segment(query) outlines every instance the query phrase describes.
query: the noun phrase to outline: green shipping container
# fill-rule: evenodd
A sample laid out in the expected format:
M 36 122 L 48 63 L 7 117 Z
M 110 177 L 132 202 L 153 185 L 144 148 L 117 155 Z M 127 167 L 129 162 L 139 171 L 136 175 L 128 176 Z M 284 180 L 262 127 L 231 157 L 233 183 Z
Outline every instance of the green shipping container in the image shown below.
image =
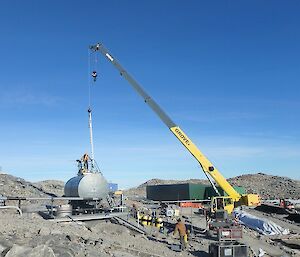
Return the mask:
M 190 198 L 189 200 L 204 200 L 205 198 L 205 191 L 207 187 L 207 185 L 197 184 L 189 184 L 189 188 Z
M 210 199 L 215 196 L 217 196 L 217 194 L 212 187 L 208 185 L 198 184 L 184 183 L 186 184 L 179 184 L 157 185 L 146 186 L 146 195 L 147 199 L 157 201 L 172 201 L 193 200 L 206 200 Z M 237 192 L 245 195 L 246 191 L 244 187 L 239 187 L 235 186 L 234 188 Z M 228 196 L 219 186 L 217 188 L 221 195 Z
M 147 199 L 151 200 L 160 201 L 170 201 L 193 200 L 204 200 L 205 194 L 205 190 L 207 186 L 208 185 L 184 183 L 186 184 L 179 184 L 159 185 L 155 185 L 147 186 L 146 189 L 146 195 Z

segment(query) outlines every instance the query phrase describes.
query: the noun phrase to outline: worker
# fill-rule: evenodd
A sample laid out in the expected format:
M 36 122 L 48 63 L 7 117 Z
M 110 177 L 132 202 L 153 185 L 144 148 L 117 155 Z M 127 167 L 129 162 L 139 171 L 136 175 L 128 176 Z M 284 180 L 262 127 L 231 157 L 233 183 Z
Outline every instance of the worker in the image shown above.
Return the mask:
M 86 171 L 88 171 L 88 162 L 90 159 L 89 155 L 86 153 L 85 153 L 82 158 L 82 160 L 83 166 Z
M 134 218 L 138 218 L 138 209 L 135 203 L 133 203 L 132 208 L 132 214 Z
M 175 226 L 175 229 L 173 235 L 176 235 L 177 232 L 179 232 L 181 248 L 184 249 L 182 250 L 186 249 L 187 245 L 187 230 L 185 225 L 183 221 L 182 222 L 180 218 L 178 218 L 177 223 Z
M 97 76 L 97 72 L 95 71 L 92 72 L 92 76 L 94 80 L 95 83 Z

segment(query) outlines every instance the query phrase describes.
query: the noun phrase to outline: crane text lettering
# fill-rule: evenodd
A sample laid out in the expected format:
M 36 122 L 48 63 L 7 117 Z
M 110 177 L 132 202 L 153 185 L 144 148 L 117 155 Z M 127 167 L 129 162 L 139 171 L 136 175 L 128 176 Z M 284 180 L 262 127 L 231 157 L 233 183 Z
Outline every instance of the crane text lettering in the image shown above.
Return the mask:
M 190 145 L 190 143 L 186 136 L 177 128 L 176 127 L 175 131 L 179 137 L 186 145 Z

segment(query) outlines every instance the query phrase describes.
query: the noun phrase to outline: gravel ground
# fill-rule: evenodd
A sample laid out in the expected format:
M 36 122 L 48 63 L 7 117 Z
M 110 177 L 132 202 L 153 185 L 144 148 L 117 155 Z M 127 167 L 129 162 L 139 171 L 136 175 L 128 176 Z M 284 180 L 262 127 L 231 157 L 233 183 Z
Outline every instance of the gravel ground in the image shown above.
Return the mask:
M 45 220 L 36 214 L 24 214 L 22 217 L 18 215 L 6 212 L 0 216 L 0 248 L 1 256 L 9 257 L 12 256 L 53 256 L 59 257 L 72 256 L 167 256 L 190 256 L 197 252 L 197 256 L 207 256 L 201 244 L 194 245 L 189 253 L 189 251 L 178 253 L 170 250 L 170 244 L 174 243 L 178 244 L 178 240 L 172 237 L 167 238 L 163 235 L 154 234 L 150 238 L 136 233 L 123 226 L 106 221 L 89 222 L 85 223 L 80 222 L 58 223 L 53 221 Z
M 147 236 L 142 235 L 116 223 L 110 221 L 76 222 L 56 223 L 55 221 L 45 220 L 36 213 L 26 213 L 22 216 L 17 215 L 14 210 L 0 210 L 0 257 L 12 257 L 27 256 L 35 257 L 42 256 L 46 257 L 105 256 L 127 257 L 132 256 L 141 256 L 145 257 L 156 256 L 208 256 L 208 247 L 215 239 L 207 237 L 205 233 L 193 236 L 189 242 L 189 247 L 186 251 L 180 252 L 176 252 L 170 249 L 171 245 L 176 244 L 180 244 L 178 238 L 172 236 L 172 231 L 168 234 L 159 233 L 155 228 L 151 228 L 151 233 Z M 14 177 L 6 174 L 0 174 L 0 185 L 1 190 L 0 194 L 10 196 L 24 196 L 28 197 L 39 196 L 43 197 L 53 195 L 62 195 L 63 183 L 59 181 L 45 181 L 37 183 L 31 183 L 19 178 Z M 289 248 L 284 243 L 287 237 L 269 237 L 261 235 L 256 232 L 249 229 L 245 228 L 243 241 L 251 247 L 255 253 L 258 253 L 260 247 L 269 254 L 264 257 L 270 256 L 274 257 L 289 256 L 300 256 L 299 250 Z M 299 242 L 300 227 L 283 220 L 281 216 L 267 216 L 260 212 L 252 209 L 247 210 L 254 215 L 270 219 L 281 226 L 291 230 L 293 242 Z M 205 229 L 206 222 L 203 216 L 196 215 L 188 208 L 183 210 L 183 215 L 187 217 L 187 223 L 190 222 L 201 230 Z M 41 202 L 27 202 L 26 207 L 27 210 L 34 209 L 42 206 Z M 145 189 L 145 184 L 139 187 L 137 191 L 129 191 L 138 198 L 142 198 L 141 194 Z M 134 202 L 132 199 L 127 201 L 128 206 L 132 206 Z M 284 185 L 289 185 L 289 180 L 285 180 Z M 137 202 L 137 206 L 142 206 L 143 202 Z M 161 183 L 161 181 L 156 180 L 151 183 Z M 266 175 L 259 175 L 265 178 Z M 198 183 L 194 179 L 193 182 Z
M 0 218 L 0 252 L 4 257 L 17 256 L 49 256 L 53 257 L 74 256 L 150 256 L 208 256 L 208 245 L 215 240 L 210 239 L 204 234 L 199 234 L 190 241 L 190 245 L 188 250 L 180 253 L 175 252 L 170 249 L 170 245 L 179 243 L 177 238 L 175 238 L 171 235 L 167 236 L 158 232 L 154 228 L 149 238 L 139 234 L 123 226 L 106 221 L 96 221 L 83 223 L 79 222 L 57 223 L 53 221 L 45 220 L 37 214 L 24 214 L 22 217 L 11 213 L 11 211 L 3 212 Z M 269 237 L 263 236 L 251 230 L 245 229 L 243 242 L 245 242 L 253 248 L 256 254 L 261 247 L 269 254 L 264 256 L 293 256 L 287 254 L 294 252 L 294 256 L 300 253 L 284 247 L 280 244 L 276 244 Z M 192 221 L 194 226 L 201 228 L 205 228 L 205 219 L 200 216 L 193 215 Z M 191 214 L 190 210 L 186 209 L 185 217 Z

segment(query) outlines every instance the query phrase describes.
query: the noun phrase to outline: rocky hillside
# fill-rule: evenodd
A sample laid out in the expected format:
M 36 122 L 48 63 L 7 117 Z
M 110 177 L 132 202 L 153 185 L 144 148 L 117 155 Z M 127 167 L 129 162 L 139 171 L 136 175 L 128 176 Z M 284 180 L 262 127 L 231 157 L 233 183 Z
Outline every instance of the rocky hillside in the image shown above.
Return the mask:
M 64 183 L 61 181 L 56 181 L 52 180 L 48 181 L 44 181 L 36 183 L 32 183 L 25 180 L 8 174 L 0 173 L 0 195 L 7 196 L 33 197 L 59 196 L 62 196 Z
M 275 176 L 262 173 L 258 173 L 256 174 L 248 174 L 235 177 L 228 179 L 231 184 L 235 186 L 241 186 L 245 187 L 248 193 L 257 193 L 264 199 L 292 198 L 299 199 L 300 197 L 300 181 L 291 179 L 286 177 Z M 126 195 L 133 196 L 146 197 L 146 186 L 149 185 L 168 184 L 191 183 L 210 184 L 207 180 L 194 179 L 186 180 L 170 180 L 152 179 L 134 188 L 130 189 L 126 191 Z
M 248 174 L 239 176 L 229 179 L 229 181 L 232 185 L 241 186 L 245 187 L 248 193 L 257 193 L 263 198 L 268 199 L 285 198 L 300 199 L 300 181 L 291 179 L 287 177 L 269 175 L 262 173 L 258 173 L 256 174 Z
M 167 184 L 177 184 L 184 183 L 201 184 L 207 184 L 208 182 L 207 180 L 199 179 L 180 180 L 169 180 L 155 179 L 151 179 L 142 184 L 137 187 L 140 188 L 144 188 L 148 185 L 152 185 Z
M 46 180 L 39 182 L 33 184 L 45 192 L 48 192 L 53 194 L 57 196 L 62 196 L 64 193 L 64 184 L 66 184 L 62 181 L 56 180 Z

